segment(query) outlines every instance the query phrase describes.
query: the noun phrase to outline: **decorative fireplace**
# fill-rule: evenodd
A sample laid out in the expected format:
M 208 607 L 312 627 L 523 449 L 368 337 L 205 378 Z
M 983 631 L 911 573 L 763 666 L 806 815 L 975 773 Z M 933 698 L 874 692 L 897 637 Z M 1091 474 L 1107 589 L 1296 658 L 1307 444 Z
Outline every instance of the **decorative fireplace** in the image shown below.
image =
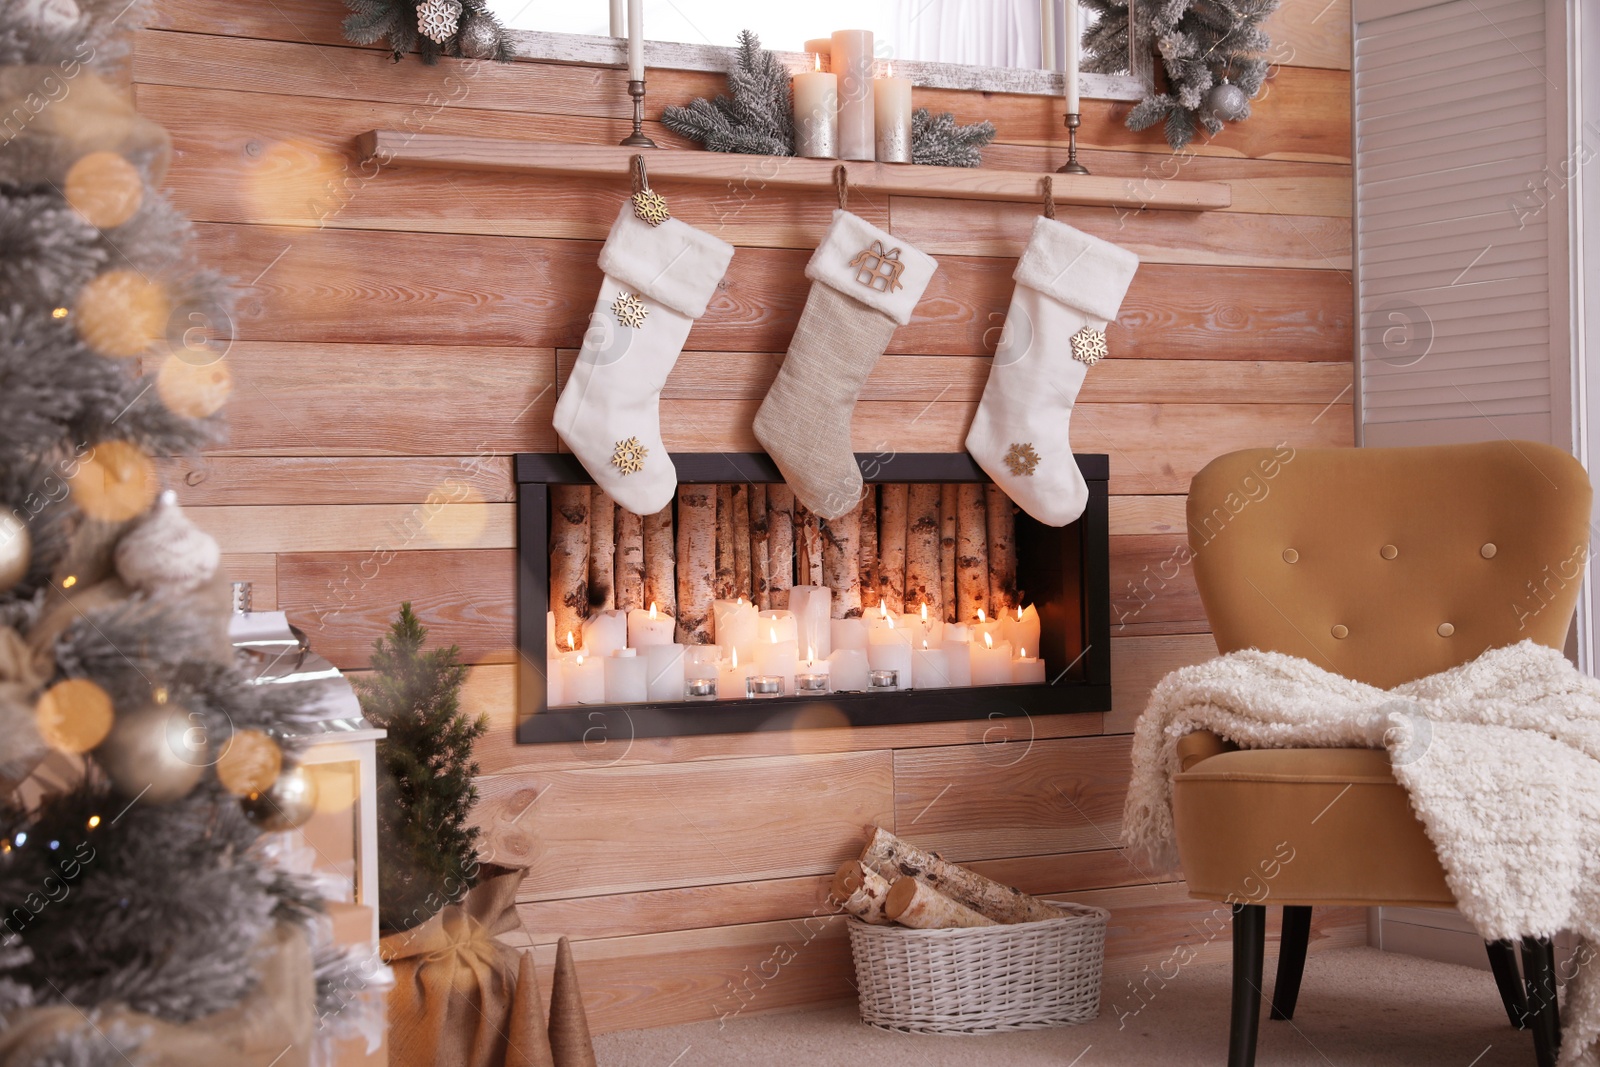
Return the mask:
M 1037 613 L 1038 647 L 1029 654 L 1042 662 L 1042 683 L 1036 668 L 1024 683 L 830 691 L 823 695 L 787 691 L 775 696 L 754 692 L 731 699 L 727 684 L 720 700 L 647 699 L 622 703 L 551 703 L 547 666 L 563 653 L 560 633 L 552 649 L 552 522 L 557 494 L 594 483 L 573 455 L 540 453 L 516 455 L 519 572 L 518 583 L 519 713 L 519 743 L 572 742 L 599 738 L 675 736 L 848 725 L 860 726 L 1105 711 L 1111 708 L 1109 630 L 1107 455 L 1086 453 L 1075 457 L 1089 489 L 1087 506 L 1080 520 L 1061 528 L 1046 527 L 1017 510 L 1014 521 L 1015 582 L 1023 600 Z M 856 454 L 867 486 L 989 485 L 989 479 L 967 454 Z M 764 453 L 673 454 L 680 486 L 782 486 L 779 469 Z M 867 617 L 889 610 L 869 591 L 862 610 Z M 915 611 L 908 599 L 895 610 Z

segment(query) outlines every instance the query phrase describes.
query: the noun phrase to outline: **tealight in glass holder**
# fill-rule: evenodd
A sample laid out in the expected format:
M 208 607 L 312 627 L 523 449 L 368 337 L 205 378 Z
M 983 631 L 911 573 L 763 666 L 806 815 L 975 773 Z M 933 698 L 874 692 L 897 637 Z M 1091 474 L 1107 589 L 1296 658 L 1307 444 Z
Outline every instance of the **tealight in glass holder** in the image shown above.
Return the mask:
M 795 696 L 820 696 L 827 695 L 830 691 L 830 675 L 825 673 L 809 673 L 795 675 Z
M 869 683 L 872 690 L 877 692 L 899 690 L 898 671 L 893 669 L 872 670 L 869 674 Z
M 783 678 L 778 676 L 751 676 L 747 681 L 747 699 L 770 699 L 782 696 L 784 687 Z
M 717 697 L 717 680 L 713 678 L 690 678 L 686 680 L 684 700 L 689 701 L 715 701 Z

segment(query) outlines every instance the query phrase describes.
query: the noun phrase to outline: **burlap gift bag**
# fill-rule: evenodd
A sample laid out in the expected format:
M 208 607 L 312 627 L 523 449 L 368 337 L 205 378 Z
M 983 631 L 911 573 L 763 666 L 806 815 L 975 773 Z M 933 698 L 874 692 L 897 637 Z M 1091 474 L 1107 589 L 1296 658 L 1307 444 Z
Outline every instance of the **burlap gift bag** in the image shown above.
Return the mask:
M 514 901 L 524 870 L 485 865 L 480 868 L 480 882 L 457 904 L 448 906 L 417 927 L 381 938 L 380 953 L 396 977 L 388 999 L 388 1043 L 390 1067 L 501 1067 L 507 1065 L 542 1067 L 551 1063 L 540 995 L 530 967 L 518 982 L 522 953 L 498 940 L 499 936 L 521 928 Z

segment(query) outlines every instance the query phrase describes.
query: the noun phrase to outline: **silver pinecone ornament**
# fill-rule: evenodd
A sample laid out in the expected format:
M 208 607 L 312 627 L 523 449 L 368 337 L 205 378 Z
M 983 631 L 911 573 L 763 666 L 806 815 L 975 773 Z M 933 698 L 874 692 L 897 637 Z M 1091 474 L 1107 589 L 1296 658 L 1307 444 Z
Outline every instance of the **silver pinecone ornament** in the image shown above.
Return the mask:
M 1245 118 L 1249 111 L 1249 98 L 1241 88 L 1225 79 L 1209 90 L 1205 99 L 1206 107 L 1210 114 L 1220 120 L 1230 122 Z
M 422 0 L 417 7 L 418 30 L 424 36 L 438 44 L 444 44 L 454 36 L 461 18 L 463 8 L 460 0 Z

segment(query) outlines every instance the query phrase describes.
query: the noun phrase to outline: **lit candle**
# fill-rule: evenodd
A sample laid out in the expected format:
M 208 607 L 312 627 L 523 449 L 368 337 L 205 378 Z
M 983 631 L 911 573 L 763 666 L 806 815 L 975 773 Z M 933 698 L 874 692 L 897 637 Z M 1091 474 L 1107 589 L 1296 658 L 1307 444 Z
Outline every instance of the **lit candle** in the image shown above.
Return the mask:
M 896 627 L 894 618 L 890 615 L 886 626 L 869 631 L 867 656 L 869 667 L 873 670 L 892 670 L 898 672 L 898 689 L 908 689 L 912 687 L 914 676 L 912 661 L 910 635 L 903 627 Z
M 820 55 L 815 55 L 813 71 L 796 74 L 793 79 L 793 106 L 797 156 L 812 158 L 836 158 L 838 154 L 838 111 L 836 74 L 823 71 Z
M 875 145 L 876 159 L 880 162 L 911 163 L 911 127 L 912 115 L 911 82 L 909 78 L 894 76 L 892 63 L 886 65 L 886 74 L 874 81 Z
M 718 665 L 717 684 L 719 700 L 747 699 L 747 680 L 755 674 L 754 665 L 747 660 L 742 666 L 739 661 L 738 648 L 732 648 L 729 660 Z
M 734 601 L 713 600 L 714 636 L 718 645 L 726 652 L 737 647 L 746 663 L 753 662 L 754 650 L 756 642 L 758 612 L 754 604 L 745 601 L 740 597 Z
M 874 155 L 873 33 L 865 30 L 843 30 L 832 33 L 830 57 L 830 68 L 838 79 L 838 131 L 839 159 L 873 161 Z
M 597 657 L 607 657 L 619 649 L 628 647 L 628 619 L 625 612 L 618 610 L 596 612 L 582 622 L 582 645 L 584 650 Z
M 1080 36 L 1078 0 L 1065 0 L 1064 34 L 1065 68 L 1065 88 L 1066 114 L 1076 114 L 1080 112 L 1079 67 Z
M 929 647 L 925 640 L 921 648 L 914 649 L 912 659 L 912 674 L 918 689 L 948 688 L 953 686 L 949 668 L 950 656 L 940 647 Z
M 970 641 L 975 644 L 981 642 L 986 634 L 992 636 L 996 639 L 1003 639 L 1000 630 L 1000 621 L 988 619 L 983 608 L 978 608 L 976 620 L 969 624 Z
M 567 704 L 599 704 L 605 702 L 605 688 L 604 657 L 578 652 L 562 661 L 562 693 Z
M 869 688 L 869 667 L 866 653 L 863 649 L 849 648 L 835 648 L 828 658 L 828 662 L 832 688 L 836 691 L 863 691 Z
M 650 701 L 675 701 L 683 699 L 685 694 L 686 668 L 685 646 L 673 643 L 649 645 L 644 649 L 645 661 L 647 665 L 647 696 Z
M 756 646 L 755 667 L 757 676 L 783 679 L 785 692 L 792 692 L 799 662 L 796 639 L 781 637 L 776 626 L 770 626 L 765 640 Z
M 869 632 L 887 628 L 893 626 L 892 617 L 888 611 L 886 603 L 880 600 L 877 612 L 866 612 L 863 617 Z
M 832 624 L 841 620 L 831 620 L 832 592 L 827 586 L 798 585 L 790 589 L 789 608 L 798 623 L 794 635 L 802 645 L 816 648 L 821 658 L 827 658 L 833 647 Z
M 644 81 L 644 73 L 642 15 L 643 0 L 628 0 L 628 59 L 629 79 L 633 81 Z
M 944 625 L 942 621 L 930 617 L 926 603 L 922 603 L 918 612 L 907 612 L 901 615 L 899 625 L 907 630 L 913 648 L 917 648 L 925 641 L 932 647 L 937 647 L 942 643 Z
M 657 645 L 669 645 L 673 643 L 675 620 L 669 616 L 661 615 L 658 611 L 656 603 L 652 602 L 648 610 L 642 609 L 633 609 L 627 613 L 627 647 L 640 648 Z
M 1008 641 L 1016 648 L 1032 648 L 1037 650 L 1041 647 L 1040 638 L 1040 621 L 1036 606 L 1030 605 L 1025 608 L 1019 605 L 1015 609 L 1005 612 L 1001 617 L 997 638 Z
M 1011 647 L 1008 642 L 994 642 L 991 634 L 986 632 L 982 634 L 982 643 L 975 641 L 970 643 L 971 684 L 975 686 L 1007 684 L 1012 682 Z
M 830 620 L 828 629 L 831 636 L 830 648 L 827 654 L 831 658 L 831 652 L 840 649 L 851 649 L 865 653 L 867 645 L 868 621 L 862 618 Z
M 775 640 L 799 640 L 797 618 L 791 611 L 773 610 L 760 614 L 759 618 L 758 633 L 775 633 Z
M 647 674 L 647 660 L 640 657 L 636 649 L 626 648 L 618 650 L 603 660 L 604 693 L 606 702 L 612 704 L 644 702 L 648 697 Z
M 799 663 L 795 679 L 794 691 L 796 695 L 819 695 L 827 693 L 830 687 L 831 663 L 826 659 L 817 659 L 816 648 L 808 648 L 806 659 Z
M 1045 680 L 1045 665 L 1043 660 L 1037 657 L 1029 658 L 1026 646 L 1019 648 L 1018 658 L 1012 661 L 1012 681 L 1016 684 L 1043 684 Z

